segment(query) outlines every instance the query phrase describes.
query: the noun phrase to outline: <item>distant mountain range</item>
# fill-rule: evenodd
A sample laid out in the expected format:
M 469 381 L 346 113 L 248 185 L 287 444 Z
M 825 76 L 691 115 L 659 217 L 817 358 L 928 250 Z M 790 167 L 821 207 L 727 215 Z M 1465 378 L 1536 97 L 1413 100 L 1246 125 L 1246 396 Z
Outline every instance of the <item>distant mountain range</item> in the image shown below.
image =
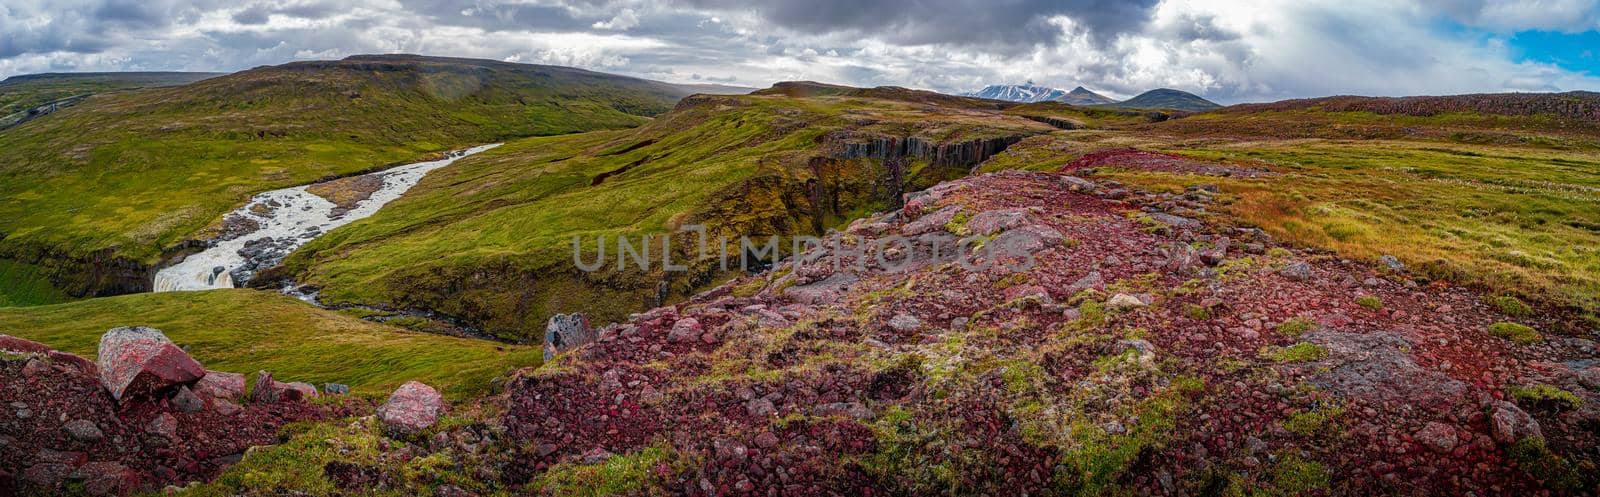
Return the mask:
M 990 85 L 979 91 L 961 94 L 965 96 L 1028 103 L 1053 101 L 1082 106 L 1099 106 L 1144 109 L 1174 109 L 1188 111 L 1202 111 L 1220 108 L 1220 105 L 1193 94 L 1183 91 L 1163 88 L 1149 91 L 1127 100 L 1119 102 L 1079 86 L 1069 92 L 1028 82 L 1020 85 Z

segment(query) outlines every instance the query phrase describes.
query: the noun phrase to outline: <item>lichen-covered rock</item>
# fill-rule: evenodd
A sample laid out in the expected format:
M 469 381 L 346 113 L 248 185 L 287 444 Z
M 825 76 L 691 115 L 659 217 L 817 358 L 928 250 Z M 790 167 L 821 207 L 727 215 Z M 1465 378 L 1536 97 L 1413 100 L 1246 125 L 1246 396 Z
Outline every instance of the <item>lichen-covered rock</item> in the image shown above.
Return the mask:
M 591 328 L 586 316 L 580 313 L 556 314 L 548 320 L 545 334 L 544 349 L 544 359 L 548 361 L 558 354 L 594 341 L 597 333 Z
M 205 375 L 194 384 L 192 390 L 199 395 L 219 399 L 237 399 L 243 397 L 246 387 L 246 380 L 244 374 L 208 370 Z
M 432 426 L 437 422 L 443 408 L 442 396 L 433 388 L 420 382 L 410 381 L 397 388 L 383 405 L 379 407 L 376 413 L 387 429 L 400 434 L 414 435 Z
M 128 395 L 151 394 L 171 386 L 198 380 L 206 374 L 201 365 L 169 340 L 161 331 L 147 327 L 120 327 L 110 330 L 101 337 L 98 352 L 98 367 L 102 383 L 115 399 L 121 400 Z
M 290 383 L 276 381 L 270 372 L 264 371 L 258 371 L 255 385 L 251 392 L 250 398 L 255 403 L 295 402 L 309 397 L 303 388 L 297 387 Z M 313 386 L 311 394 L 315 394 Z

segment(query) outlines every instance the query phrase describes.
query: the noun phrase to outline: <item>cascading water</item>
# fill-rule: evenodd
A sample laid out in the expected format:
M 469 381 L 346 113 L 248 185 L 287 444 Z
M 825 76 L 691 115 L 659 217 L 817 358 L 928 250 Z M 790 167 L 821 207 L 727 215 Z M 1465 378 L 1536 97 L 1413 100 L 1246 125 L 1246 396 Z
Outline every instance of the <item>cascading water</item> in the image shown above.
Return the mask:
M 159 270 L 152 285 L 156 292 L 230 288 L 246 282 L 257 271 L 277 264 L 292 251 L 328 231 L 371 215 L 418 183 L 427 172 L 446 166 L 463 157 L 494 148 L 500 144 L 491 144 L 451 153 L 444 159 L 400 166 L 367 175 L 381 180 L 381 185 L 366 198 L 344 212 L 339 212 L 335 203 L 308 191 L 309 185 L 265 192 L 254 196 L 245 206 L 229 214 L 230 224 L 244 228 L 210 241 L 210 248 L 188 256 L 178 263 Z

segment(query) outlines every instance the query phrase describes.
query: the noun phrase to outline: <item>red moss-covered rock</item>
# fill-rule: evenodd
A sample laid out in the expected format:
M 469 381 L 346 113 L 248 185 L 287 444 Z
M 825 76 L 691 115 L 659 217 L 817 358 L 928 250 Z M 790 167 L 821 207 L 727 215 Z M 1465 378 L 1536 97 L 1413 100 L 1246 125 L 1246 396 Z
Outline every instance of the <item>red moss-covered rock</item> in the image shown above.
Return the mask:
M 410 435 L 414 435 L 430 427 L 438 420 L 443 408 L 442 396 L 433 388 L 420 382 L 412 381 L 401 385 L 375 413 L 389 431 Z
M 101 337 L 98 352 L 100 377 L 103 384 L 116 401 L 130 395 L 144 395 L 153 394 L 168 387 L 197 380 L 205 375 L 205 370 L 201 365 L 169 340 L 159 329 L 141 327 L 121 327 L 110 330 Z

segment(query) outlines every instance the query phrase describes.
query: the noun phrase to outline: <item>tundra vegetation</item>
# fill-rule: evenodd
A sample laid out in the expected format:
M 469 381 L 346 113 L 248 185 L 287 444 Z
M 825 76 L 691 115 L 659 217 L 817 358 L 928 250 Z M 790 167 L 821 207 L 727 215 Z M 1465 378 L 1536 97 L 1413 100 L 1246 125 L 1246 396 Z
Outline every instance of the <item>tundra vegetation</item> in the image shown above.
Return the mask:
M 252 450 L 213 480 L 186 488 L 192 495 L 377 493 L 399 495 L 813 493 L 917 495 L 1103 494 L 1320 495 L 1594 492 L 1599 398 L 1592 335 L 1600 308 L 1600 135 L 1595 94 L 1296 101 L 1192 113 L 1012 104 L 895 88 L 860 89 L 798 81 L 743 96 L 680 95 L 663 85 L 572 70 L 457 60 L 361 57 L 259 69 L 189 85 L 109 93 L 0 134 L 0 331 L 91 358 L 106 328 L 138 324 L 159 328 L 208 367 L 351 385 L 355 402 L 319 401 L 336 416 L 287 425 L 280 445 Z M 246 289 L 129 295 L 149 268 L 216 232 L 222 215 L 255 192 L 349 174 L 491 140 L 505 145 L 436 171 L 379 213 L 316 238 Z M 816 235 L 853 248 L 901 234 L 1028 235 L 1039 263 L 1022 271 L 971 271 L 901 251 L 913 270 L 831 269 L 785 260 L 752 275 L 724 269 L 698 253 L 689 225 L 705 225 L 709 238 Z M 413 379 L 441 389 L 452 408 L 428 428 L 399 434 L 368 414 L 371 402 Z M 539 343 L 553 314 L 582 312 L 593 340 L 542 359 Z M 617 267 L 617 239 L 653 237 L 650 268 Z M 33 355 L 5 353 L 0 375 L 41 374 Z M 314 293 L 321 307 L 276 292 L 287 283 Z M 581 259 L 614 261 L 595 273 L 575 269 L 573 239 Z M 667 238 L 680 272 L 661 268 Z

